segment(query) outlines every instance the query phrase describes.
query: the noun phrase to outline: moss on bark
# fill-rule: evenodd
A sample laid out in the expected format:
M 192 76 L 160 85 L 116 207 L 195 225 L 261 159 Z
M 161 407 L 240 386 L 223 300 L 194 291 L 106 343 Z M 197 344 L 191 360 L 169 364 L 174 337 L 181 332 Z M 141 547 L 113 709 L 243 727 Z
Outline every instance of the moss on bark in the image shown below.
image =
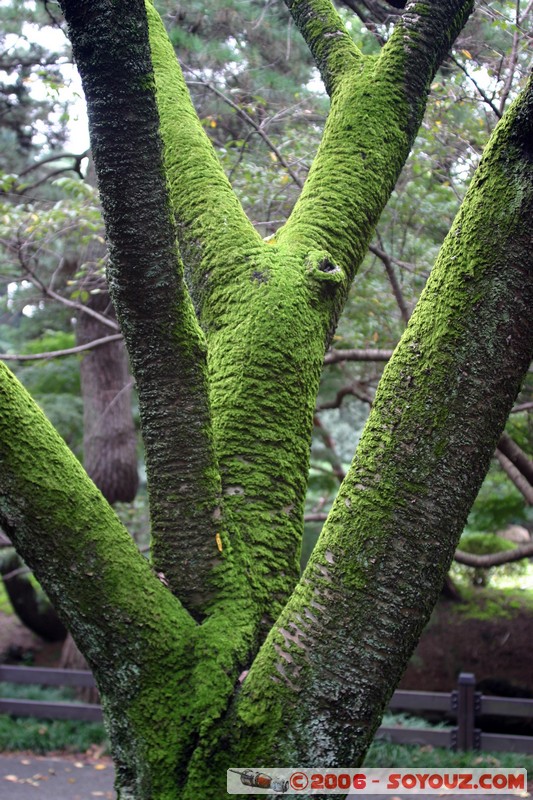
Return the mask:
M 157 567 L 169 577 L 172 590 L 206 617 L 198 626 L 139 554 L 107 504 L 14 379 L 3 370 L 0 418 L 1 519 L 71 627 L 97 676 L 111 731 L 121 799 L 168 800 L 225 796 L 225 769 L 238 763 L 355 763 L 362 758 L 385 704 L 434 601 L 465 516 L 531 354 L 531 251 L 523 223 L 531 214 L 531 91 L 500 127 L 397 354 L 388 367 L 364 437 L 305 575 L 298 582 L 298 560 L 313 411 L 324 350 L 373 228 L 398 175 L 420 121 L 427 87 L 437 64 L 471 9 L 471 0 L 412 3 L 378 60 L 363 60 L 346 40 L 331 5 L 319 0 L 289 3 L 327 73 L 333 105 L 318 157 L 290 221 L 269 244 L 263 242 L 246 219 L 195 116 L 177 63 L 154 8 L 137 0 L 63 0 L 89 104 L 94 148 L 113 259 L 109 277 L 139 388 L 148 457 Z M 186 262 L 193 309 L 174 241 L 177 233 Z M 346 70 L 337 57 L 345 47 L 350 55 Z M 241 689 L 237 676 L 254 661 Z M 277 618 L 256 659 L 254 653 Z M 335 33 L 324 48 L 320 36 Z

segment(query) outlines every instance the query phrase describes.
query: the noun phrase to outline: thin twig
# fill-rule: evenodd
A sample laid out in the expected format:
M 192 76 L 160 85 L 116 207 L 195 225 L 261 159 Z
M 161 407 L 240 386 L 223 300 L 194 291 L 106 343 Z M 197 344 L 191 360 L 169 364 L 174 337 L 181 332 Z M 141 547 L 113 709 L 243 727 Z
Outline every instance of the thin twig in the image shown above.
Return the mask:
M 471 82 L 474 86 L 486 104 L 487 103 L 500 120 L 503 114 L 488 96 L 482 88 L 477 82 L 469 73 L 465 66 L 458 61 L 453 55 L 450 55 L 450 59 L 459 67 Z
M 223 92 L 210 82 L 199 80 L 194 81 L 187 81 L 188 85 L 202 85 L 209 89 L 224 101 L 228 105 L 235 110 L 244 121 L 255 129 L 255 130 L 275 155 L 279 162 L 286 170 L 296 184 L 301 188 L 303 187 L 303 182 L 293 170 L 280 151 L 265 132 L 263 126 L 259 124 L 237 104 Z M 192 70 L 188 70 L 193 74 Z
M 31 570 L 27 566 L 23 566 L 1 576 L 4 582 L 20 575 L 29 574 Z
M 383 245 L 380 239 L 380 248 L 375 247 L 372 251 L 382 262 L 385 268 L 395 298 L 405 325 L 409 322 L 410 313 L 406 303 L 399 283 L 394 270 L 390 256 L 383 250 Z
M 33 163 L 18 173 L 19 177 L 23 176 L 33 170 L 39 167 L 51 162 L 69 158 L 73 159 L 77 163 L 81 162 L 85 158 L 87 157 L 90 151 L 86 149 L 84 152 L 79 154 L 71 153 L 60 153 L 47 156 Z
M 7 361 L 26 361 L 41 360 L 72 355 L 104 345 L 108 343 L 122 339 L 122 334 L 117 333 L 91 341 L 87 343 L 70 348 L 33 354 L 8 354 L 6 353 L 0 354 L 0 359 Z
M 57 301 L 70 308 L 75 309 L 92 317 L 113 330 L 118 331 L 119 327 L 117 322 L 95 311 L 91 308 L 83 304 L 68 299 L 46 286 L 27 264 L 21 261 L 26 271 L 30 281 L 47 296 Z

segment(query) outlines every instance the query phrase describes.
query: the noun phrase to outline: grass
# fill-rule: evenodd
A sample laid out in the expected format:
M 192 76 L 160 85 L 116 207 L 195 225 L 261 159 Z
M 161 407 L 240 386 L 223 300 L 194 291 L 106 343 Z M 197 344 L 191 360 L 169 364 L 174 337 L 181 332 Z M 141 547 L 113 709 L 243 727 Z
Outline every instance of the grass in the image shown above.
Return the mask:
M 14 718 L 4 715 L 0 715 L 0 752 L 21 751 L 29 751 L 41 755 L 53 752 L 61 751 L 81 753 L 89 750 L 92 745 L 106 743 L 106 734 L 102 724 L 96 723 L 57 720 L 51 721 L 38 720 L 34 718 Z
M 510 587 L 502 587 L 496 588 L 489 586 L 482 589 L 463 584 L 457 584 L 464 602 L 456 605 L 455 612 L 459 617 L 483 620 L 499 618 L 512 618 L 518 611 L 523 610 L 528 613 L 533 613 L 533 589 Z
M 368 752 L 364 764 L 365 768 L 409 768 L 413 767 L 432 768 L 525 768 L 529 774 L 533 773 L 533 756 L 517 753 L 496 753 L 472 751 L 464 752 L 453 751 L 428 745 L 424 746 L 397 744 L 383 740 L 375 740 Z
M 368 768 L 406 768 L 417 767 L 424 768 L 525 768 L 529 774 L 533 773 L 533 755 L 499 752 L 495 753 L 474 751 L 462 752 L 425 745 L 410 745 L 394 743 L 383 739 L 376 739 L 371 746 L 365 759 L 364 766 Z M 453 727 L 448 723 L 430 724 L 422 719 L 401 714 L 397 715 L 385 714 L 382 725 L 400 725 L 407 727 L 439 729 Z
M 25 718 L 14 718 L 8 715 L 0 715 L 0 752 L 19 751 L 31 751 L 37 754 L 44 754 L 56 751 L 85 752 L 93 745 L 101 745 L 107 743 L 107 736 L 104 727 L 101 723 L 59 720 L 44 720 L 31 717 Z M 46 688 L 37 686 L 0 683 L 0 696 L 16 699 L 39 700 L 51 702 L 76 702 L 74 690 L 64 688 Z

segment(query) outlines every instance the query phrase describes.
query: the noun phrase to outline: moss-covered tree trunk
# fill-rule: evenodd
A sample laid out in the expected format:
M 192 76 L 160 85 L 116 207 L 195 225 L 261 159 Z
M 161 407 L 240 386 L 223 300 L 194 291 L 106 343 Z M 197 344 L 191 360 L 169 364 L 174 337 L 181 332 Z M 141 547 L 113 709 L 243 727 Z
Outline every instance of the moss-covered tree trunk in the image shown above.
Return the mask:
M 387 369 L 360 446 L 304 575 L 297 573 L 312 421 L 323 355 L 374 227 L 412 145 L 435 70 L 472 9 L 470 0 L 409 1 L 379 59 L 366 59 L 353 44 L 328 0 L 285 0 L 309 45 L 331 96 L 331 110 L 319 150 L 300 199 L 286 225 L 268 243 L 261 240 L 242 211 L 195 114 L 171 46 L 153 6 L 136 0 L 64 0 L 63 4 L 89 107 L 92 142 L 111 255 L 108 279 L 137 384 L 148 467 L 153 551 L 151 566 L 139 554 L 104 499 L 12 375 L 2 369 L 0 401 L 0 521 L 52 599 L 94 671 L 105 706 L 121 800 L 186 800 L 224 797 L 228 766 L 353 765 L 361 762 L 385 707 L 438 595 L 465 520 L 533 352 L 533 254 L 529 221 L 533 207 L 533 88 L 531 82 L 497 128 L 423 296 Z

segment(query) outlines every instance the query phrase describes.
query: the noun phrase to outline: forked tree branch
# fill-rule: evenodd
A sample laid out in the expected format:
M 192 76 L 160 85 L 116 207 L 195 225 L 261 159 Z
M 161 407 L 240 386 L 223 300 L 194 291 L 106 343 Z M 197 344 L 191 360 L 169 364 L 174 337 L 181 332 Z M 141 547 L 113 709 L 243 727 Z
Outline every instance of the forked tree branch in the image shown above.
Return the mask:
M 242 725 L 236 740 L 242 742 L 249 725 L 259 727 L 273 716 L 280 720 L 269 757 L 275 759 L 282 736 L 294 758 L 318 763 L 327 757 L 329 743 L 334 740 L 337 763 L 361 763 L 382 713 L 438 597 L 468 515 L 533 354 L 533 326 L 529 312 L 533 301 L 533 261 L 529 224 L 533 210 L 533 163 L 530 158 L 533 127 L 533 79 L 497 126 L 404 335 L 386 369 L 358 449 L 299 584 L 254 663 L 235 702 Z M 310 722 L 320 728 L 320 737 L 308 735 Z M 259 696 L 264 712 L 257 717 Z M 500 176 L 494 185 L 488 177 Z
M 345 301 L 348 288 L 361 263 L 384 205 L 391 192 L 410 150 L 422 118 L 427 90 L 438 66 L 472 10 L 473 0 L 432 0 L 408 5 L 376 62 L 357 56 L 336 60 L 336 53 L 344 53 L 345 42 L 343 29 L 329 0 L 296 0 L 287 4 L 311 47 L 319 31 L 326 42 L 325 61 L 338 79 L 328 79 L 333 86 L 331 108 L 320 147 L 300 196 L 285 226 L 279 231 L 278 241 L 289 246 L 323 251 L 346 279 L 339 286 L 334 301 L 329 300 L 333 326 Z M 315 52 L 318 67 L 322 55 Z

